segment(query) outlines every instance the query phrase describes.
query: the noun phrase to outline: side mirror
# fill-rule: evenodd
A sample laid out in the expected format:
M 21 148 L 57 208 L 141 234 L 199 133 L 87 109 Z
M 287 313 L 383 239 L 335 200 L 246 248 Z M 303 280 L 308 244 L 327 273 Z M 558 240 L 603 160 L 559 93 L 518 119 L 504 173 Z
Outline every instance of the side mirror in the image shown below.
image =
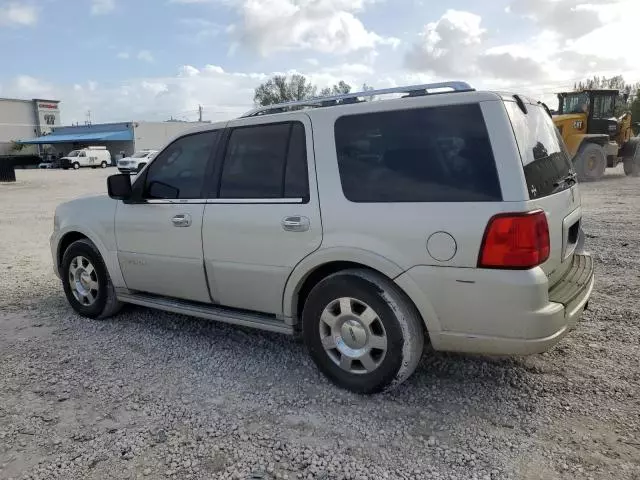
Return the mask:
M 125 200 L 129 199 L 132 195 L 132 190 L 131 179 L 129 174 L 117 174 L 109 176 L 107 180 L 108 194 L 112 199 L 121 200 Z

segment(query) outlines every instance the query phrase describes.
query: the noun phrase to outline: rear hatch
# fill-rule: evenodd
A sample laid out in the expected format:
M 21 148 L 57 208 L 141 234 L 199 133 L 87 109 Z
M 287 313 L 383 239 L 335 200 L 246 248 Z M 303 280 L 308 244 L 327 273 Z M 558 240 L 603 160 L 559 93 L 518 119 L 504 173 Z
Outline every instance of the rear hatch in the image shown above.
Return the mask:
M 549 258 L 541 267 L 547 275 L 551 286 L 558 282 L 572 265 L 575 250 L 580 240 L 582 215 L 579 190 L 571 160 L 563 141 L 550 116 L 541 104 L 526 103 L 514 98 L 514 101 L 504 101 L 511 122 L 520 153 L 529 196 L 528 208 L 532 209 L 541 209 L 546 213 L 549 229 L 551 249 Z

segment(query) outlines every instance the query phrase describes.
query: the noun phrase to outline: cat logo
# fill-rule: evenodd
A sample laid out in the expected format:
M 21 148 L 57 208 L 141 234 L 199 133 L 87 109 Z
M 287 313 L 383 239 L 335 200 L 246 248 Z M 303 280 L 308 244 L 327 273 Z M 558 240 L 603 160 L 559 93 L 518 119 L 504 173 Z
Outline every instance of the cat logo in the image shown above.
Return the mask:
M 573 125 L 574 129 L 580 130 L 583 128 L 584 124 L 585 123 L 581 120 L 576 120 Z

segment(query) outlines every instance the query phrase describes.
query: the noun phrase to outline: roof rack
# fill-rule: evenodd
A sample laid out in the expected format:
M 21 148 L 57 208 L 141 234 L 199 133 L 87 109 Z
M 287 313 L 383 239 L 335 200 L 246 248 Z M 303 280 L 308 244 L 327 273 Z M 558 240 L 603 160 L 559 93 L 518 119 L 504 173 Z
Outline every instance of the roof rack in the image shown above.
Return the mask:
M 467 92 L 475 90 L 468 83 L 459 81 L 453 81 L 449 82 L 444 82 L 391 88 L 385 89 L 371 90 L 326 97 L 318 97 L 305 100 L 288 102 L 260 107 L 243 114 L 241 118 L 277 113 L 306 108 L 314 108 L 348 104 L 360 102 L 359 98 L 390 94 L 407 94 L 412 97 L 432 94 L 437 93 L 450 93 L 448 92 L 430 92 L 430 90 L 441 90 L 448 89 L 454 92 Z

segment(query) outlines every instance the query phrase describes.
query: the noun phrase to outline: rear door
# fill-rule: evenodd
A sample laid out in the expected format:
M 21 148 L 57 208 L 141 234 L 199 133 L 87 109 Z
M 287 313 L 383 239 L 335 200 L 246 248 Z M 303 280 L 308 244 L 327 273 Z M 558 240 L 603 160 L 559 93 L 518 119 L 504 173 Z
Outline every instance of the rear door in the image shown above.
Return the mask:
M 551 247 L 550 257 L 542 266 L 552 285 L 570 268 L 572 260 L 581 232 L 582 211 L 580 205 L 580 194 L 571 161 L 558 131 L 549 116 L 541 106 L 532 104 L 525 104 L 526 112 L 514 101 L 504 101 L 505 106 L 512 124 L 522 161 L 529 197 L 528 207 L 532 209 L 539 208 L 545 211 L 548 219 Z
M 322 239 L 322 229 L 315 177 L 313 140 L 310 120 L 305 113 L 275 115 L 270 118 L 246 118 L 230 122 L 226 136 L 226 142 L 217 173 L 217 180 L 210 188 L 210 197 L 205 208 L 202 233 L 204 258 L 212 296 L 215 302 L 225 306 L 275 314 L 282 313 L 282 299 L 286 281 L 296 264 L 320 246 Z

